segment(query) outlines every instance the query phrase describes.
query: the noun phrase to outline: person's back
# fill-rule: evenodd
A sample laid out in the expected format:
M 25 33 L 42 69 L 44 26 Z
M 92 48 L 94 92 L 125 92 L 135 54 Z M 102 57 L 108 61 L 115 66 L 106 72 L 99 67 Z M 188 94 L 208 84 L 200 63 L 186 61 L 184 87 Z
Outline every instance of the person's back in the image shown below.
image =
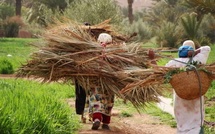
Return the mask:
M 212 49 L 208 46 L 203 46 L 201 47 L 195 51 L 200 50 L 200 52 L 193 57 L 193 61 L 196 61 L 201 63 L 202 64 L 206 64 L 209 54 L 211 50 Z M 165 66 L 170 67 L 184 67 L 187 65 L 184 63 L 188 63 L 188 61 L 189 61 L 191 57 L 187 57 L 185 58 L 175 58 L 174 60 L 170 60 Z
M 174 91 L 174 111 L 175 117 L 177 124 L 177 134 L 199 134 L 202 125 L 205 119 L 200 117 L 204 117 L 204 104 L 202 104 L 200 103 L 204 101 L 204 97 L 202 96 L 201 98 L 202 100 L 199 98 L 191 100 L 187 100 L 180 98 Z M 204 46 L 194 51 L 197 52 L 193 58 L 192 57 L 178 58 L 176 58 L 173 60 L 169 61 L 166 65 L 168 67 L 184 67 L 187 65 L 183 63 L 188 63 L 188 62 L 190 59 L 191 58 L 193 59 L 193 61 L 199 62 L 202 64 L 206 64 L 210 51 L 211 50 L 209 46 Z M 186 42 L 183 44 L 186 45 Z M 189 81 L 192 82 L 192 80 Z
M 102 123 L 102 128 L 105 129 L 109 129 L 109 125 L 111 118 L 111 111 L 114 104 L 114 94 L 106 91 L 102 91 L 106 89 L 101 89 L 101 87 L 96 87 L 93 89 L 91 89 L 88 95 L 89 95 L 89 103 L 92 114 L 93 123 L 92 128 L 93 130 L 97 130 L 99 128 L 101 123 Z M 110 35 L 106 33 L 101 33 L 98 38 L 98 43 L 105 48 L 106 46 L 111 44 L 112 43 L 112 39 L 111 35 Z M 105 51 L 103 51 L 102 54 L 105 54 Z

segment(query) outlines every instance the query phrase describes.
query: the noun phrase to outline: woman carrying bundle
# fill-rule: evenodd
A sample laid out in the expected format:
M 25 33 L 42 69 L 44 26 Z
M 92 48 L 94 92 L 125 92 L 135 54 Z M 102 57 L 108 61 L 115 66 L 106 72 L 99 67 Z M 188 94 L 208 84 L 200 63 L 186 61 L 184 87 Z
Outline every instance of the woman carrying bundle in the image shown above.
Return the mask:
M 105 89 L 104 91 L 99 87 L 95 87 L 95 88 L 90 90 L 87 97 L 87 101 L 89 101 L 89 111 L 92 115 L 93 124 L 92 127 L 93 130 L 97 130 L 100 126 L 101 122 L 102 124 L 102 129 L 110 130 L 109 125 L 109 124 L 111 120 L 111 111 L 113 107 L 114 103 L 114 94 L 106 91 Z M 112 43 L 112 36 L 106 33 L 101 33 L 98 38 L 98 42 L 99 42 L 101 46 L 105 47 L 110 44 Z
M 204 97 L 202 96 L 198 98 L 190 100 L 180 98 L 174 91 L 174 95 L 173 100 L 175 118 L 177 123 L 177 134 L 201 134 L 202 130 L 201 128 L 204 121 L 204 106 L 205 105 L 200 102 L 204 102 Z M 198 62 L 202 64 L 206 64 L 210 51 L 210 47 L 208 46 L 203 46 L 196 50 L 195 49 L 195 45 L 193 41 L 191 40 L 186 40 L 183 44 L 179 49 L 179 58 L 170 61 L 165 65 L 168 67 L 178 67 L 178 68 L 187 66 L 183 63 L 188 63 L 191 57 L 194 62 Z M 192 83 L 192 80 L 190 80 L 190 83 Z

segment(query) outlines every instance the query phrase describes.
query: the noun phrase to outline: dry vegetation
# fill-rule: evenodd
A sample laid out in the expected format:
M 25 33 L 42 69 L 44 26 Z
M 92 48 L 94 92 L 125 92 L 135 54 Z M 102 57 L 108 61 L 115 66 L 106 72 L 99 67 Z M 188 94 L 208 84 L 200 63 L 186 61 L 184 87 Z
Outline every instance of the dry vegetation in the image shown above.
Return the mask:
M 44 36 L 45 45 L 38 51 L 33 53 L 30 60 L 18 70 L 17 77 L 27 77 L 42 78 L 43 82 L 60 81 L 66 81 L 71 80 L 76 81 L 86 89 L 97 87 L 101 88 L 103 91 L 116 94 L 119 97 L 130 101 L 137 107 L 141 106 L 148 102 L 159 101 L 158 97 L 162 92 L 161 86 L 164 82 L 164 77 L 168 71 L 172 70 L 172 68 L 168 68 L 156 66 L 152 66 L 151 61 L 148 57 L 148 49 L 141 48 L 140 44 L 134 43 L 129 43 L 125 45 L 123 42 L 127 41 L 131 36 L 123 36 L 116 33 L 109 24 L 109 20 L 94 26 L 82 26 L 72 23 L 63 23 L 49 29 Z M 97 35 L 102 32 L 106 32 L 112 35 L 115 41 L 110 46 L 104 47 L 100 45 L 96 41 Z M 156 56 L 159 55 L 157 50 Z

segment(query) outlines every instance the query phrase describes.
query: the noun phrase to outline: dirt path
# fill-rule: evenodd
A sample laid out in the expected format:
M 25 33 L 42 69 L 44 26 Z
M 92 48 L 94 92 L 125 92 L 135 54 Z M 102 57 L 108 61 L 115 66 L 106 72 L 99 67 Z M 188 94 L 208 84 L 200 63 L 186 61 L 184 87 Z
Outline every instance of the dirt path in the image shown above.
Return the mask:
M 83 128 L 79 131 L 79 134 L 174 134 L 176 133 L 176 129 L 170 127 L 165 125 L 160 125 L 158 120 L 150 116 L 146 115 L 133 115 L 132 117 L 126 118 L 120 118 L 116 116 L 112 116 L 112 121 L 110 124 L 110 126 L 111 130 L 101 130 L 103 129 L 95 130 L 91 130 L 91 128 L 92 124 L 90 122 L 85 124 L 83 124 Z
M 120 111 L 115 108 L 112 112 L 112 117 L 110 125 L 110 130 L 102 130 L 100 127 L 99 130 L 91 130 L 92 124 L 92 122 L 83 123 L 83 127 L 79 130 L 78 134 L 176 134 L 176 129 L 166 125 L 162 125 L 160 120 L 156 118 L 146 114 L 132 114 L 132 117 L 123 117 L 119 116 Z M 72 100 L 68 100 L 70 106 L 74 107 L 74 100 L 70 99 Z

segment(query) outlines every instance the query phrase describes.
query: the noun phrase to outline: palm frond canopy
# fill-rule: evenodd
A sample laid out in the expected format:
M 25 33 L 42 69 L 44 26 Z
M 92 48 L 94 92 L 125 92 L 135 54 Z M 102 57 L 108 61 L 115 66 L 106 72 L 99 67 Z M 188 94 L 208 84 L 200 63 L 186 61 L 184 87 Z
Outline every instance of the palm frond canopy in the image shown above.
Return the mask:
M 198 11 L 202 13 L 210 13 L 214 15 L 215 15 L 215 0 L 186 0 L 187 4 L 192 7 L 195 7 L 197 10 Z

